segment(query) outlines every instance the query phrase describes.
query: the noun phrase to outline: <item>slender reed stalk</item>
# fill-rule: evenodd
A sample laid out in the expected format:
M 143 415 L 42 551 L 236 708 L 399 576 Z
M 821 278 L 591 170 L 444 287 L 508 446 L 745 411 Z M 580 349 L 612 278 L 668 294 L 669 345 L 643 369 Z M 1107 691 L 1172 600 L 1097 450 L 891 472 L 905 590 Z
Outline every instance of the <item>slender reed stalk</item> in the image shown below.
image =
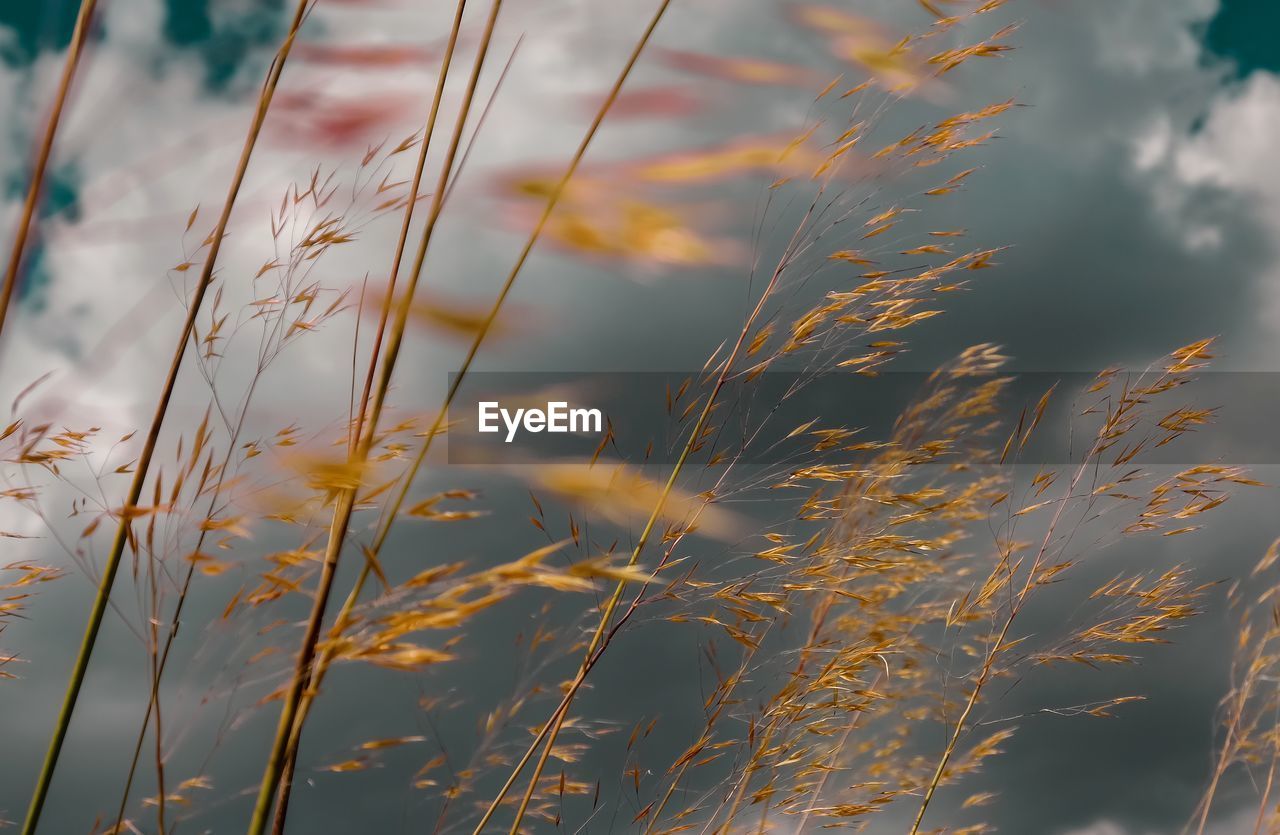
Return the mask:
M 1037 581 L 1069 503 L 1068 499 L 1075 495 L 1080 483 L 1096 464 L 1096 458 L 1106 447 L 1106 432 L 1101 430 L 1072 476 L 1063 499 L 1057 506 L 1020 589 L 1010 597 L 1008 612 L 999 630 L 992 635 L 992 639 L 970 693 L 941 754 L 922 797 L 920 805 L 908 835 L 918 835 L 929 806 L 941 783 L 963 735 L 967 729 L 969 718 L 979 701 L 984 688 L 995 677 L 999 657 L 1009 645 L 1009 634 L 1024 605 L 1036 587 Z M 1105 428 L 1117 427 L 1143 400 L 1126 396 L 1108 417 Z M 1171 372 L 1167 369 L 1151 389 L 1158 391 Z
M 1277 757 L 1273 754 L 1268 770 L 1258 810 L 1252 835 L 1260 835 L 1264 826 L 1269 809 L 1269 801 L 1274 782 L 1277 764 Z
M 431 448 L 432 440 L 440 432 L 449 409 L 480 348 L 490 332 L 508 296 L 572 178 L 576 173 L 590 145 L 670 4 L 670 0 L 663 0 L 616 79 L 564 173 L 548 198 L 547 203 L 486 317 L 479 327 L 466 356 L 451 384 L 444 401 L 414 461 L 404 476 L 369 549 L 369 555 L 344 603 L 332 628 L 332 634 L 340 635 L 349 624 L 351 615 L 402 505 Z M 289 800 L 286 778 L 291 781 L 303 727 L 333 657 L 332 649 L 326 648 L 317 656 L 310 680 L 304 690 L 286 748 L 286 762 L 279 800 L 284 805 Z M 279 835 L 283 832 L 284 808 L 282 804 L 277 810 L 273 833 Z
M 447 80 L 456 48 L 467 0 L 459 0 L 455 13 L 425 126 L 400 233 L 370 356 L 370 362 L 363 387 L 354 429 L 350 434 L 350 449 L 353 454 L 362 436 L 379 359 L 392 306 L 399 272 L 407 243 L 414 212 L 419 196 L 421 183 Z
M 431 143 L 457 43 L 466 6 L 466 0 L 459 0 L 456 9 L 427 119 L 424 128 L 406 207 L 372 349 L 355 422 L 349 436 L 349 455 L 355 455 L 362 438 L 383 341 L 393 302 L 395 289 L 407 242 Z M 273 833 L 283 832 L 296 762 L 298 735 L 311 701 L 314 685 L 307 687 L 297 723 L 298 732 L 291 735 L 285 756 L 276 805 Z M 375 548 L 373 554 L 361 569 L 361 580 L 366 579 L 377 557 Z M 344 605 L 344 612 L 350 610 Z
M 517 833 L 537 785 L 571 705 L 593 664 L 593 658 L 604 645 L 604 639 L 627 584 L 619 581 L 602 612 L 600 621 L 588 646 L 579 672 L 567 689 L 561 705 L 540 732 L 513 771 L 507 782 L 491 803 L 474 832 L 478 835 L 490 819 L 543 739 L 547 740 L 510 828 L 510 833 Z M 785 263 L 785 258 L 774 271 L 766 287 L 742 327 L 731 351 L 724 361 L 703 407 L 699 414 L 646 523 L 627 563 L 629 567 L 636 565 L 664 510 L 668 499 L 688 460 L 697 446 L 720 394 L 728 379 L 752 329 L 780 281 Z
M 154 704 L 155 731 L 154 738 L 154 753 L 157 777 L 157 798 L 156 821 L 157 829 L 160 835 L 165 835 L 166 793 L 163 760 L 163 727 L 162 716 L 158 700 L 149 700 L 149 706 Z M 159 619 L 153 616 L 150 620 L 149 641 L 149 664 L 154 693 L 158 690 L 159 674 Z M 160 599 L 155 558 L 147 561 L 147 575 L 152 611 L 158 611 Z
M 593 139 L 619 94 L 670 1 L 666 0 L 636 46 L 581 142 L 564 174 L 551 193 L 540 217 L 485 319 L 481 324 L 464 360 L 449 388 L 444 401 L 413 462 L 402 478 L 392 501 L 369 549 L 371 557 L 361 570 L 332 630 L 335 636 L 342 633 L 350 621 L 350 614 L 357 602 L 396 518 L 418 473 L 431 449 L 432 440 L 440 433 L 449 409 L 516 281 L 572 178 L 576 173 Z M 326 649 L 318 656 L 311 686 L 307 690 L 299 717 L 299 732 L 325 673 L 332 660 L 332 650 Z
M 355 502 L 356 491 L 349 489 L 341 492 L 336 499 L 328 541 L 311 613 L 306 625 L 293 676 L 285 697 L 275 735 L 248 828 L 249 835 L 262 835 L 284 770 L 285 754 L 305 685 L 309 680 L 320 631 Z M 417 251 L 407 290 L 398 306 L 378 381 L 373 393 L 364 437 L 358 445 L 352 464 L 362 470 L 377 432 L 378 423 L 402 343 L 409 313 L 432 237 L 442 210 L 445 193 L 501 8 L 503 0 L 494 0 L 477 51 L 470 78 L 457 115 L 449 147 L 443 160 L 429 215 Z
M 135 471 L 127 498 L 122 508 L 112 547 L 109 553 L 46 757 L 38 777 L 22 830 L 23 835 L 34 835 L 38 824 L 108 603 L 113 583 L 126 545 L 130 538 L 131 510 L 138 504 L 188 345 L 193 340 L 196 320 L 212 279 L 226 230 L 260 133 L 297 34 L 315 0 L 299 0 L 287 35 L 271 64 L 220 216 L 212 237 L 208 255 L 192 295 L 187 314 Z
M 147 731 L 154 713 L 156 721 L 156 740 L 159 747 L 161 737 L 159 696 L 160 684 L 181 623 L 181 617 L 197 567 L 196 561 L 190 561 L 185 572 L 163 647 L 159 654 L 158 662 L 153 665 L 151 689 L 142 723 L 135 741 L 135 746 L 123 789 L 114 826 L 108 831 L 113 834 L 122 832 L 124 817 Z M 211 516 L 219 504 L 227 474 L 247 417 L 248 403 L 252 401 L 259 378 L 255 376 L 246 395 L 245 405 L 228 440 L 228 445 L 206 511 L 206 517 Z M 209 531 L 202 528 L 192 553 L 200 553 Z M 153 618 L 153 634 L 157 625 Z
M 1218 788 L 1230 762 L 1230 755 L 1237 740 L 1236 736 L 1247 701 L 1247 691 L 1243 691 L 1235 700 L 1231 717 L 1227 724 L 1227 734 L 1222 746 L 1221 753 L 1214 765 L 1214 769 L 1207 789 L 1198 810 L 1196 825 L 1196 835 L 1204 835 L 1205 830 Z
M 82 56 L 98 0 L 82 0 L 69 46 L 61 77 L 37 152 L 31 181 L 26 197 L 12 249 L 0 291 L 0 333 L 2 333 L 18 278 L 27 243 L 42 193 L 46 171 L 67 99 Z

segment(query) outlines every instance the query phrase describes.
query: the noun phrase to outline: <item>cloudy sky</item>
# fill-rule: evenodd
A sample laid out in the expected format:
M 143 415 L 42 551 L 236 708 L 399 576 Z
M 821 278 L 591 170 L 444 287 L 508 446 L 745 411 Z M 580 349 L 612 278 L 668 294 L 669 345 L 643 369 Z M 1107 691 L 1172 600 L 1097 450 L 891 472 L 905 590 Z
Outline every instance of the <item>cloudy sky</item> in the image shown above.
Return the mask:
M 1183 343 L 1219 336 L 1220 370 L 1280 372 L 1280 70 L 1280 7 L 1262 0 L 1012 0 L 998 21 L 1020 23 L 1010 55 L 971 67 L 937 95 L 904 101 L 893 123 L 1013 98 L 1023 105 L 1005 117 L 962 194 L 930 216 L 939 228 L 967 227 L 975 247 L 1009 246 L 938 319 L 917 331 L 902 367 L 927 370 L 975 342 L 1000 343 L 1018 371 L 1075 372 L 1145 364 Z M 289 16 L 285 0 L 102 0 L 101 17 L 58 142 L 46 200 L 0 355 L 0 403 L 19 401 L 22 414 L 117 436 L 145 424 L 182 314 L 182 276 L 170 272 L 200 241 L 183 230 L 197 205 L 204 230 L 223 197 L 263 73 Z M 1055 835 L 1173 835 L 1188 819 L 1209 769 L 1215 704 L 1226 689 L 1230 619 L 1216 604 L 1199 628 L 1134 671 L 1106 675 L 1084 686 L 1049 673 L 1011 691 L 991 718 L 1081 701 L 1081 692 L 1142 691 L 1149 701 L 1117 722 L 1035 719 L 981 779 L 1002 796 L 987 818 L 1004 832 Z M 511 60 L 449 207 L 428 271 L 432 289 L 483 300 L 501 283 L 528 218 L 496 195 L 503 175 L 564 164 L 651 9 L 637 0 L 510 0 L 481 88 L 486 99 Z M 418 126 L 452 8 L 413 0 L 321 0 L 288 70 L 219 263 L 222 274 L 252 276 L 273 253 L 268 217 L 290 181 L 307 179 L 318 164 L 347 178 L 367 143 L 406 136 Z M 515 289 L 511 331 L 480 358 L 486 370 L 695 370 L 744 315 L 743 256 L 693 268 L 607 264 L 544 246 Z M 12 624 L 0 639 L 28 659 L 19 682 L 0 682 L 0 820 L 21 816 L 92 585 L 72 575 L 42 595 L 30 620 Z M 679 119 L 621 119 L 605 127 L 591 159 L 604 163 L 753 135 L 795 134 L 813 103 L 810 93 L 693 81 L 652 56 L 639 67 L 636 85 L 680 90 L 696 101 Z M 0 5 L 0 250 L 6 252 L 28 180 L 30 152 L 63 60 L 76 5 L 70 0 Z M 85 832 L 118 794 L 116 757 L 135 729 L 144 656 L 114 612 L 108 652 L 94 663 L 83 723 L 73 735 L 51 805 L 47 832 Z M 213 763 L 223 800 L 202 811 L 187 831 L 235 831 L 246 803 L 235 791 L 255 781 L 269 715 L 226 720 L 241 741 L 210 750 L 224 718 L 198 711 L 243 633 L 194 630 L 190 667 L 174 677 L 190 737 L 172 755 L 181 768 Z M 655 47 L 783 61 L 830 79 L 843 68 L 788 18 L 785 4 L 755 0 L 674 0 Z M 348 391 L 328 383 L 350 372 L 354 315 L 286 356 L 254 408 L 253 431 L 271 433 L 300 414 L 317 416 L 307 431 L 331 431 L 344 416 Z M 1213 580 L 1241 574 L 1275 538 L 1272 492 L 1243 496 L 1199 538 L 1119 548 L 1112 559 L 1161 566 L 1189 560 Z M 404 796 L 403 781 L 374 774 L 299 788 L 297 831 L 327 831 L 333 816 L 384 831 L 409 831 L 435 815 Z M 659 636 L 639 640 L 642 663 L 604 672 L 583 711 L 615 709 L 624 725 L 648 704 L 675 701 L 696 684 L 675 670 L 697 651 Z M 371 693 L 356 681 L 340 681 L 316 721 L 333 752 L 352 741 L 413 730 L 369 715 L 403 709 L 418 681 Z M 392 408 L 411 415 L 440 395 L 461 351 L 424 334 L 410 339 Z M 765 180 L 739 192 L 726 188 L 683 203 L 705 233 L 745 242 L 763 209 Z M 363 230 L 362 248 L 326 258 L 326 277 L 358 294 L 363 275 L 381 276 L 397 225 L 383 222 Z M 321 58 L 332 43 L 412 46 L 414 57 L 340 74 Z M 841 3 L 900 32 L 929 20 L 906 0 Z M 33 537 L 18 557 L 63 561 L 32 514 L 5 506 L 4 528 Z M 1249 793 L 1234 785 L 1225 793 L 1214 835 L 1253 832 Z M 196 422 L 208 403 L 207 385 L 194 374 L 180 387 L 172 422 Z M 472 657 L 458 691 L 503 695 L 513 682 Z M 193 604 L 195 618 L 216 614 L 236 582 Z M 780 224 L 763 224 L 761 249 L 777 248 Z M 469 13 L 463 39 L 479 37 L 481 11 Z M 292 547 L 266 533 L 252 547 Z M 136 618 L 135 597 L 124 594 L 120 613 Z M 898 832 L 901 823 L 878 821 L 868 831 Z M 48 502 L 60 515 L 69 497 L 53 492 Z M 365 106 L 369 123 L 342 121 Z M 395 551 L 414 553 L 408 536 Z

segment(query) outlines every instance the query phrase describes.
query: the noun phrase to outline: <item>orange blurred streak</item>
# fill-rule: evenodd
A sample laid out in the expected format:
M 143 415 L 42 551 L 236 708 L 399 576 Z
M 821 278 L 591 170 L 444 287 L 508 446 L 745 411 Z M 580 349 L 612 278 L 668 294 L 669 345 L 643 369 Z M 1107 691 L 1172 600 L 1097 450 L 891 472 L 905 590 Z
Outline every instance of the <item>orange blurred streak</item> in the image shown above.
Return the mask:
M 736 241 L 707 235 L 692 226 L 687 216 L 692 213 L 679 207 L 665 206 L 628 192 L 625 180 L 580 177 L 563 195 L 559 209 L 544 231 L 543 238 L 548 245 L 594 263 L 619 263 L 649 268 L 685 267 L 736 264 L 741 258 L 741 247 Z M 520 200 L 512 216 L 512 223 L 523 225 L 529 220 L 526 203 L 538 202 L 555 184 L 540 171 L 525 170 L 503 178 L 499 183 L 500 196 Z M 707 212 L 699 210 L 698 216 L 703 219 Z
M 931 76 L 923 60 L 908 50 L 908 40 L 896 37 L 879 22 L 827 6 L 811 5 L 799 5 L 791 9 L 790 16 L 798 23 L 828 36 L 831 53 L 840 59 L 859 65 L 874 76 L 881 87 L 898 91 L 914 89 Z
M 484 327 L 489 308 L 488 304 L 436 291 L 429 292 L 419 291 L 410 304 L 410 320 L 415 324 L 444 337 L 469 341 Z M 503 339 L 523 331 L 535 315 L 530 309 L 512 309 L 511 315 L 489 326 L 489 338 Z M 373 316 L 380 309 L 385 299 L 384 294 L 371 292 L 361 310 L 363 314 Z
M 760 59 L 710 55 L 673 49 L 663 49 L 654 51 L 658 59 L 671 68 L 740 83 L 762 86 L 773 86 L 810 87 L 821 86 L 826 80 L 812 69 Z
M 670 153 L 628 165 L 629 173 L 639 180 L 656 184 L 697 183 L 726 181 L 744 173 L 758 173 L 779 176 L 810 176 L 827 158 L 804 145 L 796 145 L 794 136 L 789 134 L 747 137 L 706 148 Z
M 876 39 L 892 45 L 893 40 L 886 30 L 879 22 L 852 14 L 832 7 L 815 5 L 798 5 L 791 8 L 789 14 L 797 22 L 810 28 L 833 35 L 850 35 Z

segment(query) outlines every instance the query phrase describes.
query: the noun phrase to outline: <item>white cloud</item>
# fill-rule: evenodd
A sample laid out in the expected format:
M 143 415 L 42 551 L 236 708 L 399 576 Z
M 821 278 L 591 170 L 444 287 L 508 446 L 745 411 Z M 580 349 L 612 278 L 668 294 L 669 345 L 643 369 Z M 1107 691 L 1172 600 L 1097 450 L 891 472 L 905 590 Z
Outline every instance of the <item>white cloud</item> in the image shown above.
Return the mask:
M 1246 807 L 1211 820 L 1204 830 L 1204 835 L 1254 835 L 1257 809 Z M 1132 829 L 1110 820 L 1103 819 L 1084 827 L 1061 833 L 1061 835 L 1179 835 L 1185 830 L 1179 829 L 1162 832 L 1146 829 Z
M 1113 822 L 1104 820 L 1079 829 L 1074 829 L 1062 834 L 1064 835 L 1131 835 L 1129 830 Z
M 1280 133 L 1280 78 L 1268 72 L 1255 71 L 1241 84 L 1226 88 L 1209 102 L 1203 123 L 1176 132 L 1166 119 L 1157 119 L 1134 141 L 1136 167 L 1158 176 L 1153 185 L 1154 202 L 1164 215 L 1181 228 L 1189 248 L 1216 247 L 1221 241 L 1221 231 L 1205 221 L 1199 205 L 1205 188 L 1226 193 L 1252 209 L 1259 224 L 1267 230 L 1270 241 L 1280 240 L 1280 161 L 1274 151 L 1274 137 Z M 1258 322 L 1248 323 L 1263 329 L 1273 338 L 1258 347 L 1261 360 L 1274 356 L 1275 339 L 1280 338 L 1280 247 L 1276 247 L 1269 267 L 1253 279 L 1260 285 L 1265 299 Z

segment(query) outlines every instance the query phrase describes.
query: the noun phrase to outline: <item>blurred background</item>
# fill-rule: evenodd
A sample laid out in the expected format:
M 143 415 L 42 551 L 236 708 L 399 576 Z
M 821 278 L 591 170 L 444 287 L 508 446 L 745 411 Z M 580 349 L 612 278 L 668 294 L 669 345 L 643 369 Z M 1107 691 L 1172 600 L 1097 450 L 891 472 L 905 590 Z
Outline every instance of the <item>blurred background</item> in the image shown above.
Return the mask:
M 928 210 L 933 229 L 965 229 L 972 248 L 1008 247 L 944 305 L 946 314 L 913 329 L 896 369 L 928 372 L 974 343 L 1000 344 L 1012 370 L 1048 374 L 1144 366 L 1184 343 L 1217 336 L 1216 371 L 1280 372 L 1280 107 L 1280 6 L 1260 0 L 1012 0 L 983 23 L 985 35 L 1014 22 L 1013 50 L 904 93 L 880 117 L 887 137 L 953 113 L 1014 99 L 989 142 L 969 153 L 964 189 Z M 749 311 L 752 264 L 776 259 L 806 206 L 768 188 L 788 172 L 742 162 L 741 148 L 781 148 L 804 131 L 826 83 L 865 75 L 804 20 L 805 4 L 756 0 L 676 0 L 583 165 L 586 182 L 539 245 L 477 367 L 490 372 L 696 372 Z M 0 356 L 0 402 L 26 418 L 118 437 L 146 425 L 182 316 L 187 270 L 222 201 L 263 77 L 293 11 L 283 0 L 103 0 L 58 141 Z M 1217 704 L 1227 690 L 1236 619 L 1223 604 L 1223 583 L 1196 624 L 1134 666 L 1086 675 L 1045 668 L 1005 688 L 982 721 L 1018 720 L 1020 732 L 968 787 L 999 793 L 982 818 L 1002 832 L 1054 835 L 1169 835 L 1182 831 L 1211 773 Z M 393 421 L 430 412 L 467 347 L 449 328 L 486 309 L 539 211 L 537 184 L 559 175 L 653 8 L 638 0 L 510 0 L 500 21 L 467 137 L 467 153 L 422 279 L 429 304 L 405 345 L 390 406 Z M 417 131 L 437 73 L 453 6 L 414 0 L 319 0 L 291 56 L 218 265 L 228 299 L 249 298 L 251 277 L 281 253 L 271 224 L 289 185 L 333 177 L 337 203 L 356 205 L 358 244 L 327 253 L 315 276 L 354 305 L 383 278 L 399 225 L 372 190 L 405 174 L 361 165 Z M 417 770 L 443 750 L 458 771 L 477 748 L 485 716 L 541 671 L 512 639 L 546 613 L 507 608 L 478 619 L 449 674 L 335 674 L 310 726 L 289 823 L 293 832 L 420 832 L 442 820 L 440 795 L 412 788 Z M 298 546 L 296 533 L 261 525 L 229 549 L 230 571 L 203 579 L 185 615 L 180 666 L 167 676 L 169 765 L 176 778 L 212 775 L 173 832 L 237 831 L 251 802 L 276 712 L 257 703 L 282 680 L 305 599 L 220 621 L 226 602 L 259 571 L 253 560 Z M 6 563 L 29 559 L 68 567 L 0 636 L 17 680 L 0 682 L 0 819 L 20 821 L 92 592 L 93 550 L 78 565 L 49 531 L 83 529 L 69 514 L 76 492 L 53 485 L 40 499 L 48 518 L 5 504 Z M 602 778 L 607 813 L 565 817 L 576 831 L 631 831 L 623 747 L 634 724 L 662 716 L 645 755 L 667 764 L 697 735 L 704 646 L 676 625 L 652 622 L 629 631 L 577 709 L 599 724 L 600 739 L 575 767 Z M 88 832 L 110 825 L 148 686 L 142 592 L 121 582 L 56 781 L 43 832 Z M 7 253 L 78 7 L 72 0 L 0 3 L 0 249 Z M 318 446 L 342 427 L 349 407 L 354 338 L 375 319 L 349 311 L 291 347 L 264 374 L 245 437 L 269 438 L 290 427 Z M 408 577 L 442 554 L 488 563 L 514 558 L 546 541 L 523 520 L 533 511 L 525 487 L 439 460 L 418 490 L 484 489 L 494 525 L 396 529 L 384 559 Z M 1276 536 L 1274 493 L 1266 487 L 1242 493 L 1196 536 L 1121 543 L 1085 574 L 1084 584 L 1136 566 L 1194 565 L 1205 582 L 1245 576 Z M 195 427 L 219 386 L 242 390 L 253 361 L 231 353 L 211 380 L 192 372 L 180 384 L 170 424 Z M 934 16 L 906 0 L 833 3 L 896 37 L 930 26 Z M 1208 832 L 1254 833 L 1254 797 L 1244 779 L 1224 787 Z M 1139 692 L 1147 697 L 1114 720 L 1045 715 L 1040 709 Z M 352 774 L 333 769 L 366 739 L 421 736 Z M 866 164 L 880 205 L 911 189 Z M 468 64 L 484 15 L 479 5 L 466 16 L 461 46 Z M 282 623 L 275 669 L 247 664 Z M 1029 617 L 1031 633 L 1069 616 L 1051 604 Z M 1278 479 L 1270 450 L 1249 462 L 1262 482 Z M 867 821 L 866 832 L 903 832 L 896 814 Z M 130 804 L 139 829 L 150 833 L 139 797 L 154 790 L 148 782 Z M 1225 407 L 1249 408 L 1242 381 Z M 582 603 L 555 603 L 566 625 Z M 968 820 L 941 811 L 934 825 Z M 542 708 L 514 724 L 535 726 Z M 445 108 L 461 95 L 460 73 Z

